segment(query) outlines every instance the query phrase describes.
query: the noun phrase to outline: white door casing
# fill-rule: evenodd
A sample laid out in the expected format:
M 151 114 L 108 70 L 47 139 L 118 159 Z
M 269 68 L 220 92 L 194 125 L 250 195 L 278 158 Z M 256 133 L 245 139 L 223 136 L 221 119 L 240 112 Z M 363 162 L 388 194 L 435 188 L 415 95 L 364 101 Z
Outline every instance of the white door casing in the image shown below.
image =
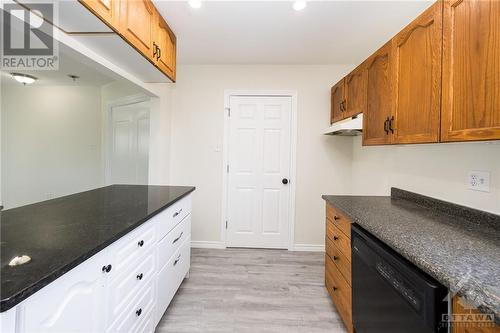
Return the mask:
M 291 215 L 290 209 L 291 191 L 290 183 L 284 185 L 282 179 L 295 180 L 291 179 L 291 149 L 292 97 L 288 96 L 230 96 L 229 101 L 231 113 L 228 126 L 228 160 L 227 219 L 228 223 L 227 232 L 227 246 L 232 247 L 289 248 Z
M 109 158 L 108 184 L 148 184 L 149 154 L 150 119 L 148 103 L 136 103 L 127 105 L 113 107 L 111 110 L 110 121 L 110 130 L 109 137 L 110 143 L 108 160 Z

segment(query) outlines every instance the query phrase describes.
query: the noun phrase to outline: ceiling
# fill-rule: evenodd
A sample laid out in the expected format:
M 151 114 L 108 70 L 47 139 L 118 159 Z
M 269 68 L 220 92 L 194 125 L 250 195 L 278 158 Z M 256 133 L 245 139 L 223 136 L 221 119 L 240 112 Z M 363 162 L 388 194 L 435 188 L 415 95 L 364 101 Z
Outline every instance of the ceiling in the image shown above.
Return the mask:
M 6 71 L 2 70 L 1 75 L 1 84 L 7 86 L 22 85 L 15 80 L 9 73 L 14 72 L 35 76 L 37 80 L 33 85 L 41 86 L 54 85 L 68 85 L 91 86 L 101 86 L 120 79 L 117 75 L 61 43 L 59 43 L 59 70 L 18 70 Z M 75 81 L 67 75 L 75 75 L 80 77 Z
M 353 64 L 361 62 L 426 8 L 434 1 L 308 1 L 307 7 L 302 11 L 298 12 L 292 9 L 292 1 L 203 1 L 201 9 L 192 9 L 186 1 L 174 1 L 154 0 L 155 5 L 177 36 L 178 48 L 177 62 L 181 64 Z

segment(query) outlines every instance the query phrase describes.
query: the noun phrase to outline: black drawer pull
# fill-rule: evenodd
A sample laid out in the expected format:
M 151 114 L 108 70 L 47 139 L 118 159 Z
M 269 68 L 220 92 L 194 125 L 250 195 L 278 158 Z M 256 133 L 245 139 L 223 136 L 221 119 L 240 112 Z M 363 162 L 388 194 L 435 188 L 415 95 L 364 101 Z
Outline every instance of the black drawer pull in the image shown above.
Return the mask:
M 182 207 L 177 213 L 176 211 L 173 215 L 173 218 L 177 217 L 182 211 Z
M 340 219 L 340 217 L 335 215 L 334 218 L 335 222 L 336 221 Z
M 179 253 L 179 255 L 175 261 L 174 260 L 173 266 L 175 266 L 180 260 L 181 256 Z
M 141 273 L 136 276 L 138 280 L 142 280 L 143 276 L 143 273 Z
M 108 266 L 103 266 L 102 268 L 102 272 L 109 273 L 111 271 L 112 267 L 112 265 L 110 264 L 106 265 Z
M 332 289 L 334 292 L 339 288 L 336 287 L 332 287 Z
M 139 316 L 142 314 L 142 309 L 141 308 L 136 311 L 136 315 Z
M 175 239 L 173 240 L 172 244 L 174 244 L 178 241 L 180 240 L 183 235 L 183 232 L 181 232 L 179 236 Z
M 335 256 L 333 256 L 333 260 L 335 261 L 339 259 L 339 257 Z
M 144 240 L 142 240 L 138 242 L 138 246 L 141 247 L 144 245 Z
M 333 238 L 334 242 L 335 241 L 339 239 L 339 237 L 335 236 Z

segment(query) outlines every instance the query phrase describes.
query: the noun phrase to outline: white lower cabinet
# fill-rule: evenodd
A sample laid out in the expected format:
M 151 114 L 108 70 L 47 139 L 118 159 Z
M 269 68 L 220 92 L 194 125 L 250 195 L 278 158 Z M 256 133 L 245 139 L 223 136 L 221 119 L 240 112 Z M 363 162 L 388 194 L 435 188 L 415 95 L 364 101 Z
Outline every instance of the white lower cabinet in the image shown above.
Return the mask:
M 99 332 L 103 331 L 105 303 L 103 299 L 105 288 L 106 277 L 102 270 L 107 261 L 106 253 L 98 253 L 36 293 L 18 306 L 19 316 L 21 320 L 18 331 L 23 332 L 63 332 L 71 328 L 71 332 Z
M 187 196 L 95 255 L 46 286 L 13 308 L 0 314 L 1 332 L 29 333 L 36 332 L 83 332 L 87 333 L 108 332 L 153 332 L 176 292 L 189 270 L 190 262 L 191 197 Z

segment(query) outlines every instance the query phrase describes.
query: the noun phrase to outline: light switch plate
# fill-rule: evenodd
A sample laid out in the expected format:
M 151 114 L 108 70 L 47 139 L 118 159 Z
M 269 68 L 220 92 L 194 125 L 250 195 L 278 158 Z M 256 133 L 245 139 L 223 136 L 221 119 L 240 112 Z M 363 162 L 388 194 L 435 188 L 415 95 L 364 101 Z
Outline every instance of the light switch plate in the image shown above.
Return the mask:
M 467 182 L 467 186 L 469 189 L 477 191 L 490 192 L 490 172 L 486 171 L 470 171 L 468 175 Z

